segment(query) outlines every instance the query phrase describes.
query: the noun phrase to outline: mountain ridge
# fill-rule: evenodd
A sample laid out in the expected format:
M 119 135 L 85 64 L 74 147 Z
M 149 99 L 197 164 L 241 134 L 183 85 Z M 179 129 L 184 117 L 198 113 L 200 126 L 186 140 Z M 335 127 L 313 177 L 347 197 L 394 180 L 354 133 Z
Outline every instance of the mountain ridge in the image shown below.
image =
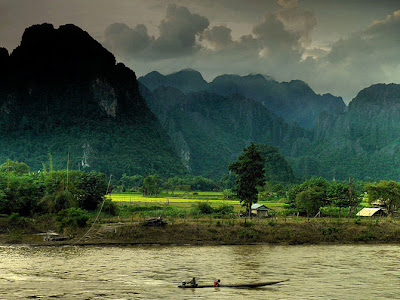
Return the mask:
M 140 94 L 137 80 L 134 72 L 121 63 L 116 63 L 115 57 L 96 41 L 86 32 L 74 25 L 63 25 L 56 29 L 50 24 L 45 23 L 26 28 L 21 43 L 10 55 L 1 54 L 1 59 L 5 60 L 9 66 L 6 75 L 6 83 L 0 87 L 0 149 L 0 160 L 12 159 L 26 162 L 34 170 L 42 169 L 42 164 L 48 161 L 48 153 L 52 154 L 54 167 L 65 168 L 69 155 L 71 168 L 76 168 L 101 171 L 116 176 L 126 173 L 131 175 L 157 172 L 161 175 L 168 176 L 185 173 L 184 167 L 175 153 L 168 137 Z
M 246 98 L 252 99 L 261 103 L 271 111 L 285 119 L 286 122 L 295 121 L 305 128 L 312 128 L 314 125 L 319 113 L 326 111 L 334 113 L 341 113 L 347 108 L 341 97 L 336 97 L 330 94 L 318 95 L 310 88 L 308 84 L 300 80 L 293 80 L 289 82 L 279 82 L 260 74 L 251 74 L 243 76 L 232 74 L 226 74 L 218 76 L 211 82 L 206 82 L 198 71 L 192 70 L 189 72 L 185 70 L 167 75 L 163 75 L 157 72 L 157 78 L 152 72 L 137 79 L 152 91 L 162 86 L 169 86 L 177 88 L 186 93 L 202 91 L 206 91 L 224 96 L 229 96 L 235 94 L 239 94 Z M 190 74 L 187 80 L 181 76 L 176 80 L 176 74 Z

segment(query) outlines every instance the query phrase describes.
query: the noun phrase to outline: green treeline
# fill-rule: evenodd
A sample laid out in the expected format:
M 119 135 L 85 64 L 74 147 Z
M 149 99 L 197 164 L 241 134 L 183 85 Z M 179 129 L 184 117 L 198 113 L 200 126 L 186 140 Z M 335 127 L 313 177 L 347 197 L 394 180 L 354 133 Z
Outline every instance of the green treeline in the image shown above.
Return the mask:
M 35 215 L 56 214 L 60 216 L 72 214 L 80 215 L 82 211 L 95 211 L 103 201 L 108 189 L 106 178 L 103 173 L 62 170 L 54 171 L 50 162 L 49 170 L 44 172 L 36 171 L 31 173 L 27 164 L 20 162 L 8 161 L 0 165 L 0 214 L 7 215 L 15 214 L 31 217 Z M 360 203 L 368 201 L 370 205 L 378 204 L 389 214 L 395 213 L 400 206 L 400 183 L 392 181 L 383 181 L 372 183 L 368 183 L 361 181 L 329 181 L 320 177 L 308 179 L 299 184 L 268 181 L 257 187 L 257 196 L 250 202 L 267 201 L 278 201 L 286 203 L 285 214 L 297 214 L 310 217 L 320 214 L 325 214 L 329 211 L 337 211 L 352 215 L 361 208 Z M 201 191 L 222 191 L 223 199 L 238 199 L 236 182 L 237 176 L 233 174 L 226 175 L 217 181 L 199 176 L 182 178 L 176 177 L 162 178 L 155 174 L 129 176 L 124 173 L 121 177 L 113 180 L 108 192 L 141 192 L 145 196 L 152 196 L 156 197 L 161 194 L 173 193 L 178 190 L 186 192 Z M 113 205 L 107 200 L 106 206 L 111 209 Z
M 102 202 L 107 190 L 107 186 L 105 175 L 101 173 L 93 172 L 87 173 L 79 171 L 69 171 L 65 170 L 45 172 L 29 172 L 29 167 L 24 163 L 14 162 L 8 161 L 0 166 L 0 214 L 4 214 L 9 215 L 14 213 L 23 216 L 32 216 L 36 214 L 58 213 L 64 210 L 73 208 L 85 210 L 95 210 L 100 202 Z

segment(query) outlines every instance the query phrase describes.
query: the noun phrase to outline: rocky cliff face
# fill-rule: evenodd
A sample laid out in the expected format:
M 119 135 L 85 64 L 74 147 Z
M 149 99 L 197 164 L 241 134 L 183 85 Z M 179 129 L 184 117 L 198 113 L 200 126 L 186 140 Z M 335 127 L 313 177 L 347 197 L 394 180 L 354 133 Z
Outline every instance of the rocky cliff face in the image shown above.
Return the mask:
M 84 31 L 73 25 L 65 25 L 55 29 L 51 24 L 33 25 L 25 31 L 20 45 L 9 56 L 7 51 L 0 50 L 0 61 L 7 66 L 6 71 L 2 71 L 3 80 L 0 86 L 0 149 L 0 160 L 9 158 L 26 162 L 34 169 L 42 168 L 42 162 L 46 162 L 48 153 L 52 154 L 55 166 L 59 168 L 66 168 L 67 151 L 70 155 L 72 168 L 86 168 L 111 173 L 117 176 L 123 173 L 138 174 L 157 171 L 161 174 L 178 174 L 183 172 L 183 167 L 175 154 L 168 138 L 140 94 L 135 73 L 120 63 L 116 64 L 115 57 Z
M 270 78 L 258 74 L 254 75 L 241 76 L 237 75 L 224 75 L 216 77 L 211 83 L 206 83 L 199 72 L 191 70 L 188 70 L 164 76 L 157 72 L 152 72 L 138 80 L 151 90 L 154 90 L 162 86 L 168 86 L 178 88 L 184 93 L 200 91 L 206 91 L 228 97 L 233 95 L 238 94 L 246 98 L 255 100 L 261 103 L 272 112 L 280 116 L 287 122 L 293 121 L 305 128 L 312 128 L 319 114 L 325 111 L 333 114 L 345 112 L 346 107 L 341 97 L 336 97 L 329 94 L 322 95 L 318 95 L 305 83 L 299 80 L 280 83 Z
M 203 78 L 201 74 L 197 71 L 190 69 L 186 69 L 164 76 L 158 72 L 154 71 L 139 79 L 139 81 L 152 91 L 153 91 L 161 87 L 171 87 L 176 88 L 180 90 L 185 93 L 203 91 L 207 90 L 208 84 Z
M 333 105 L 331 112 L 325 111 L 320 112 L 312 129 L 305 130 L 293 123 L 286 123 L 270 111 L 258 101 L 250 100 L 237 94 L 233 96 L 227 97 L 207 92 L 193 93 L 185 93 L 173 88 L 160 88 L 151 93 L 148 89 L 145 97 L 154 113 L 158 116 L 166 130 L 174 142 L 176 150 L 180 154 L 189 170 L 196 174 L 210 176 L 221 175 L 228 165 L 250 141 L 277 146 L 288 159 L 298 176 L 321 176 L 331 179 L 345 180 L 349 176 L 360 179 L 389 179 L 400 180 L 400 116 L 400 85 L 388 85 L 378 84 L 362 90 L 350 104 L 347 110 L 342 110 Z M 292 93 L 304 96 L 310 95 L 310 88 L 301 82 L 287 83 Z M 257 76 L 253 78 L 247 78 L 249 83 L 265 80 Z M 333 96 L 324 95 L 325 99 L 336 101 Z M 236 85 L 235 91 L 240 93 L 241 87 Z M 219 81 L 219 88 L 224 85 Z M 280 94 L 280 84 L 277 88 Z M 284 89 L 287 94 L 289 89 Z
M 392 84 L 377 84 L 363 90 L 350 103 L 347 112 L 335 115 L 329 114 L 321 115 L 314 128 L 314 140 L 315 148 L 320 150 L 314 152 L 314 158 L 319 161 L 320 169 L 320 174 L 330 178 L 341 178 L 351 175 L 359 178 L 376 180 L 381 179 L 400 180 L 400 158 L 398 154 L 400 150 L 400 85 Z
M 244 98 L 238 95 L 226 97 L 206 92 L 190 93 L 185 94 L 177 89 L 169 87 L 162 87 L 152 93 L 144 88 L 143 93 L 152 111 L 156 114 L 175 145 L 176 152 L 179 153 L 189 171 L 195 174 L 211 177 L 217 179 L 227 172 L 227 166 L 239 156 L 243 148 L 247 146 L 252 141 L 256 143 L 278 146 L 284 154 L 296 153 L 295 144 L 299 139 L 304 139 L 305 143 L 310 144 L 310 135 L 297 125 L 293 123 L 289 125 L 272 113 L 261 104 L 255 101 Z

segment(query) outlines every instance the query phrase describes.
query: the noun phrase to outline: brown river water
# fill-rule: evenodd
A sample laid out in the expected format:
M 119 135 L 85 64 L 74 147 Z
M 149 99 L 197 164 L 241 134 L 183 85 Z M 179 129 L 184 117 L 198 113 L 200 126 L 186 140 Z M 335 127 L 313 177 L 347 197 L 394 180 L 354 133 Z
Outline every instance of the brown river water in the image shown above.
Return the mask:
M 286 246 L 251 245 L 249 246 L 141 246 L 119 247 L 48 247 L 4 246 L 0 247 L 0 299 L 400 299 L 400 245 L 328 245 Z M 190 280 L 194 275 L 200 284 L 212 284 L 214 280 L 220 278 L 222 283 L 244 283 L 290 279 L 290 281 L 272 286 L 252 289 L 225 288 L 181 289 L 176 287 L 183 279 Z

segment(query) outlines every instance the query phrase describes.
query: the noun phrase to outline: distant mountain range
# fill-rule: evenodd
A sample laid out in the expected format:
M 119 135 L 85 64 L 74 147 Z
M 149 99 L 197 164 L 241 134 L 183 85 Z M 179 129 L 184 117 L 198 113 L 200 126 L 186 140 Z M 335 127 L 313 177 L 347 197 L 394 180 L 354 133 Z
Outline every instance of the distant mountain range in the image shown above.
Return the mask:
M 174 142 L 176 151 L 186 161 L 186 165 L 193 172 L 208 175 L 222 172 L 224 166 L 239 154 L 241 148 L 251 141 L 277 146 L 289 161 L 298 176 L 323 176 L 329 179 L 344 179 L 352 176 L 361 179 L 400 179 L 400 159 L 397 154 L 400 146 L 400 85 L 377 84 L 362 90 L 347 108 L 341 99 L 328 94 L 316 95 L 306 83 L 296 80 L 289 83 L 280 83 L 260 75 L 239 76 L 235 75 L 221 75 L 208 84 L 198 71 L 187 69 L 173 74 L 164 76 L 156 71 L 138 79 L 148 90 L 143 94 L 151 109 L 155 113 Z
M 287 122 L 293 121 L 305 128 L 312 128 L 319 114 L 324 111 L 331 113 L 341 113 L 345 111 L 346 107 L 341 97 L 335 97 L 330 94 L 318 95 L 305 83 L 299 80 L 280 83 L 270 78 L 260 75 L 249 75 L 245 76 L 233 75 L 224 75 L 217 77 L 211 82 L 207 83 L 199 72 L 191 69 L 187 69 L 168 75 L 163 75 L 157 72 L 152 72 L 138 79 L 143 84 L 152 91 L 160 87 L 173 87 L 178 89 L 185 93 L 204 91 L 228 97 L 236 94 L 249 99 L 255 100 L 261 103 L 272 112 L 281 117 Z

